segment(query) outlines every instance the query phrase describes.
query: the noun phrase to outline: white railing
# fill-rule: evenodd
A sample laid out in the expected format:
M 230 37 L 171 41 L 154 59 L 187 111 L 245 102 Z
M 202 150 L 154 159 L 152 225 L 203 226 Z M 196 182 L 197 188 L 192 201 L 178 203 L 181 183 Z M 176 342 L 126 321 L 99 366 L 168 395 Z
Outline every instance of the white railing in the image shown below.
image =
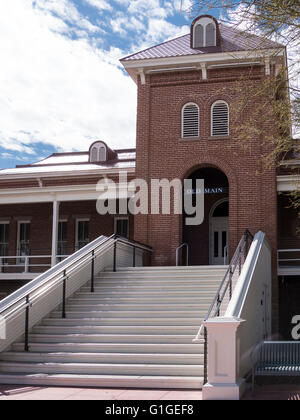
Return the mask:
M 24 255 L 20 256 L 0 256 L 0 273 L 4 273 L 3 272 L 5 268 L 10 269 L 10 273 L 13 268 L 22 269 L 20 268 L 24 267 L 24 273 L 28 273 L 30 268 L 38 268 L 36 267 L 44 268 L 48 268 L 52 266 L 51 262 L 52 255 Z M 49 263 L 34 263 L 30 264 L 31 260 L 46 260 L 49 259 L 50 261 Z M 56 255 L 56 261 L 62 260 L 68 257 L 70 255 Z M 15 265 L 12 261 L 16 261 Z
M 231 299 L 223 316 L 207 319 L 204 324 L 207 331 L 208 341 L 208 384 L 203 387 L 203 399 L 239 399 L 245 388 L 245 378 L 252 369 L 254 361 L 250 357 L 258 343 L 271 337 L 271 317 L 272 277 L 271 248 L 264 232 L 258 232 L 254 238 L 236 285 Z
M 189 266 L 189 245 L 186 243 L 184 243 L 180 245 L 176 250 L 176 266 L 179 266 L 179 251 L 182 249 L 186 248 L 186 266 Z
M 0 321 L 5 324 L 6 333 L 4 339 L 0 340 L 0 352 L 7 348 L 20 337 L 24 335 L 24 345 L 25 351 L 29 351 L 29 330 L 58 306 L 62 304 L 62 319 L 66 316 L 65 308 L 66 299 L 73 294 L 84 285 L 90 282 L 91 292 L 94 293 L 94 282 L 95 276 L 108 267 L 113 267 L 114 271 L 120 266 L 143 265 L 143 253 L 147 252 L 151 255 L 152 251 L 151 247 L 113 235 L 109 238 L 102 236 L 70 256 L 33 280 L 0 302 Z

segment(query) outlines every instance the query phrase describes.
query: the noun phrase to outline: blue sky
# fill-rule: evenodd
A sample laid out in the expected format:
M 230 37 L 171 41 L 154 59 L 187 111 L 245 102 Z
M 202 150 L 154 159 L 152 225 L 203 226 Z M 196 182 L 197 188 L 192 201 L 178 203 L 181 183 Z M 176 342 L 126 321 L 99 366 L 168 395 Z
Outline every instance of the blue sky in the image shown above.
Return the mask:
M 118 60 L 124 56 L 188 32 L 190 23 L 195 16 L 190 12 L 191 0 L 184 0 L 182 9 L 180 0 L 15 0 L 0 3 L 0 47 L 1 61 L 0 86 L 0 168 L 11 167 L 17 164 L 31 163 L 56 151 L 87 150 L 93 140 L 102 139 L 114 147 L 135 147 L 136 105 L 136 86 L 124 71 Z
M 113 148 L 135 147 L 136 109 L 136 86 L 119 63 L 119 59 L 129 54 L 187 33 L 191 22 L 196 16 L 191 10 L 192 0 L 179 0 L 1 0 L 0 5 L 0 53 L 1 59 L 0 82 L 0 168 L 35 162 L 54 152 L 87 150 L 93 141 L 102 139 Z M 217 11 L 209 12 L 219 18 Z M 236 17 L 236 10 L 231 18 Z

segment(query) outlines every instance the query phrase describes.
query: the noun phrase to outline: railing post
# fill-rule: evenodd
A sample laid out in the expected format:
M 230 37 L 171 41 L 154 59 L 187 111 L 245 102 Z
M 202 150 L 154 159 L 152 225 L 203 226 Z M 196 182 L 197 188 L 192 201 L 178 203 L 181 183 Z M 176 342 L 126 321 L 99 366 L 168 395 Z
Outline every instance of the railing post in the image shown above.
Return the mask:
M 62 318 L 65 319 L 66 317 L 66 281 L 67 279 L 66 274 L 66 270 L 64 270 L 63 275 L 63 289 L 62 306 Z
M 133 267 L 136 267 L 136 248 L 137 247 L 133 246 Z
M 27 273 L 28 273 L 29 269 L 29 257 L 27 256 L 25 256 L 25 263 L 24 272 Z
M 220 315 L 220 306 L 221 302 L 220 295 L 219 293 L 217 300 L 217 306 L 218 310 L 217 313 L 217 317 L 221 316 Z
M 238 257 L 239 271 L 239 275 L 241 274 L 242 262 L 242 249 L 240 246 L 239 251 Z
M 116 272 L 117 270 L 116 258 L 117 244 L 116 240 L 115 239 L 114 245 L 113 260 L 113 271 Z
M 27 352 L 29 351 L 29 316 L 30 302 L 29 295 L 27 295 L 26 298 L 26 302 L 25 319 L 25 338 L 24 343 L 25 341 L 24 347 L 24 351 Z
M 208 328 L 204 327 L 204 372 L 203 374 L 204 378 L 203 385 L 205 385 L 208 381 L 208 344 L 207 329 Z
M 91 270 L 91 293 L 94 293 L 95 289 L 94 291 L 94 269 L 95 253 L 93 249 L 92 253 Z
M 232 288 L 233 290 L 232 280 L 233 274 L 232 267 L 230 264 L 230 271 L 229 286 L 229 300 L 233 299 L 232 298 Z

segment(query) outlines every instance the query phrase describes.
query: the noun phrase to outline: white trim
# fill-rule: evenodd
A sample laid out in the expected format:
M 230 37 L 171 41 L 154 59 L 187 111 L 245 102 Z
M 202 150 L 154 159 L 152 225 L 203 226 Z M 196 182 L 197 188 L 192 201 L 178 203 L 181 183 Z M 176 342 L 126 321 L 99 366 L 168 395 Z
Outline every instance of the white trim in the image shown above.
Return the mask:
M 101 194 L 97 189 L 97 184 L 88 184 L 90 185 L 66 186 L 45 187 L 41 188 L 37 187 L 31 188 L 19 188 L 17 189 L 13 188 L 0 190 L 0 204 L 17 204 L 32 203 L 53 202 L 53 196 L 55 195 L 56 199 L 61 202 L 76 201 L 98 200 Z M 130 198 L 135 194 L 131 191 L 128 191 L 128 185 L 125 183 L 117 184 L 118 198 Z
M 300 190 L 300 176 L 298 175 L 284 175 L 282 176 L 277 176 L 277 191 L 280 192 L 286 192 L 291 191 Z
M 60 202 L 56 200 L 53 201 L 52 224 L 52 242 L 51 263 L 51 267 L 55 266 L 57 262 L 57 257 L 56 259 L 57 254 L 58 238 L 58 232 L 59 214 Z
M 226 101 L 222 100 L 216 100 L 211 106 L 211 119 L 210 123 L 211 129 L 211 137 L 219 137 L 230 136 L 230 110 L 229 105 Z M 224 104 L 227 106 L 228 114 L 228 122 L 227 133 L 225 136 L 224 134 L 220 135 L 214 135 L 213 132 L 213 109 L 216 104 Z
M 22 179 L 32 179 L 37 180 L 38 176 L 42 181 L 44 178 L 61 179 L 61 177 L 65 178 L 76 179 L 82 176 L 89 176 L 93 175 L 98 176 L 111 174 L 116 175 L 123 172 L 130 173 L 134 173 L 136 168 L 131 166 L 127 168 L 103 169 L 98 168 L 87 170 L 82 170 L 77 169 L 76 171 L 59 171 L 59 169 L 54 172 L 40 172 L 36 171 L 28 172 L 22 172 L 22 169 L 28 170 L 32 168 L 30 167 L 22 168 L 17 169 L 18 173 L 13 174 L 5 173 L 4 170 L 0 171 L 0 181 L 3 180 L 6 182 L 7 180 Z M 87 163 L 87 165 L 93 165 L 93 163 Z M 38 169 L 38 167 L 32 167 L 34 169 Z M 56 168 L 59 168 L 58 164 Z
M 128 224 L 128 229 L 127 236 L 129 239 L 130 227 L 130 221 L 129 216 L 115 216 L 114 219 L 114 232 L 116 235 L 117 231 L 117 221 L 120 220 L 127 220 Z
M 181 114 L 181 138 L 184 139 L 188 139 L 199 138 L 200 134 L 200 110 L 199 105 L 193 102 L 188 102 L 182 107 Z M 198 135 L 196 136 L 184 136 L 184 114 L 185 108 L 188 106 L 196 106 L 198 110 Z
M 127 60 L 120 60 L 126 69 L 142 68 L 144 69 L 147 67 L 163 65 L 168 65 L 192 63 L 209 62 L 217 62 L 229 60 L 246 59 L 248 60 L 252 58 L 256 59 L 259 57 L 266 57 L 285 56 L 285 47 L 281 48 L 277 48 L 261 50 L 226 52 L 220 53 L 198 54 L 193 54 L 177 57 L 179 56 L 160 58 L 137 59 Z
M 132 78 L 137 82 L 137 78 L 139 73 L 139 69 L 143 69 L 147 73 L 146 69 L 149 69 L 161 66 L 163 67 L 170 66 L 178 66 L 182 65 L 184 66 L 193 64 L 198 65 L 201 63 L 205 62 L 213 64 L 217 64 L 223 62 L 236 63 L 237 60 L 245 60 L 248 62 L 252 59 L 256 61 L 260 58 L 271 57 L 286 57 L 285 47 L 281 48 L 277 48 L 261 50 L 249 51 L 224 52 L 222 53 L 198 54 L 192 54 L 190 55 L 159 58 L 139 59 L 120 60 L 124 67 Z

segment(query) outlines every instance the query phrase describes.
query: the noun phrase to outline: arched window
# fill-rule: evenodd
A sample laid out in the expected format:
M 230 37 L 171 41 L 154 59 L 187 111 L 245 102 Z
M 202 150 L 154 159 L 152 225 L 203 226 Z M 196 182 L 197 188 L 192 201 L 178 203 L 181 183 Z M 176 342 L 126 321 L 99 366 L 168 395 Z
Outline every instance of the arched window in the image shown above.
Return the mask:
M 209 23 L 206 27 L 206 42 L 205 46 L 207 47 L 216 46 L 216 28 L 214 23 Z
M 193 103 L 187 103 L 182 109 L 182 138 L 199 137 L 199 108 L 197 104 Z
M 217 26 L 214 20 L 209 17 L 205 16 L 199 18 L 192 27 L 193 32 L 192 37 L 193 35 L 193 48 L 212 47 L 217 46 Z
M 227 136 L 230 134 L 229 131 L 229 107 L 227 103 L 223 101 L 217 101 L 212 105 L 211 112 L 211 135 L 214 136 Z
M 194 34 L 194 48 L 199 48 L 204 47 L 204 27 L 200 24 L 199 24 L 195 27 Z
M 96 142 L 92 147 L 90 153 L 90 162 L 96 163 L 97 162 L 106 162 L 107 160 L 107 150 L 106 145 L 101 142 Z

